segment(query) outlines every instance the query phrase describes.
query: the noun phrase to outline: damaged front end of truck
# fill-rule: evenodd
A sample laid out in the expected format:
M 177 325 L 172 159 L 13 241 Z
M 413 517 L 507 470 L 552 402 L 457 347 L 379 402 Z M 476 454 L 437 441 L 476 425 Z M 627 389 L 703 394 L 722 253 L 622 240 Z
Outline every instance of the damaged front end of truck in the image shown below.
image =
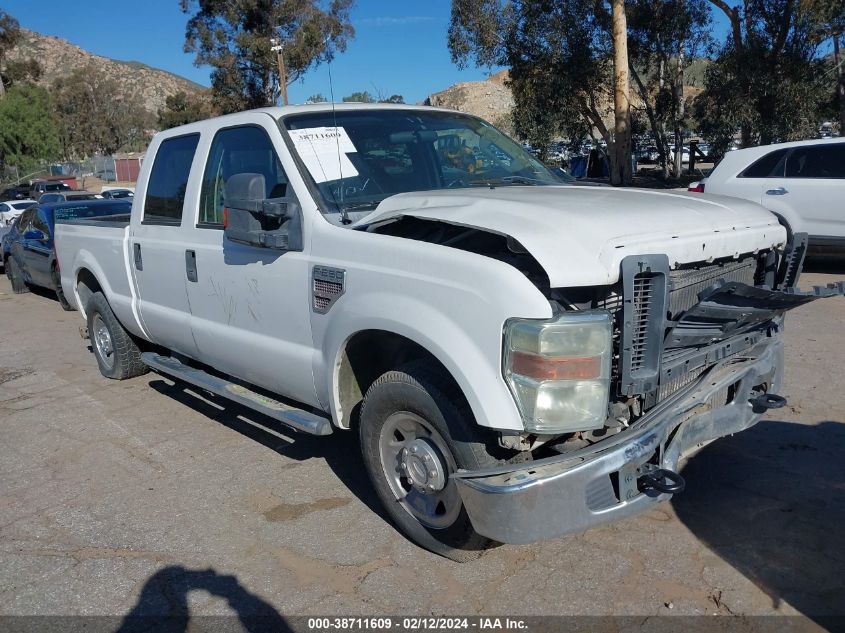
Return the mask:
M 803 293 L 795 289 L 806 249 L 806 235 L 796 234 L 785 247 L 709 262 L 671 265 L 666 255 L 629 256 L 622 260 L 620 282 L 605 288 L 550 289 L 550 299 L 562 314 L 609 313 L 612 323 L 612 351 L 606 371 L 609 387 L 607 418 L 591 429 L 554 437 L 526 434 L 511 438 L 511 446 L 531 447 L 534 460 L 453 475 L 476 531 L 501 542 L 525 543 L 578 531 L 633 515 L 683 490 L 684 482 L 677 469 L 681 458 L 712 440 L 750 428 L 767 409 L 784 406 L 785 400 L 779 394 L 783 370 L 783 344 L 780 336 L 786 311 L 824 296 L 845 293 L 845 283 Z

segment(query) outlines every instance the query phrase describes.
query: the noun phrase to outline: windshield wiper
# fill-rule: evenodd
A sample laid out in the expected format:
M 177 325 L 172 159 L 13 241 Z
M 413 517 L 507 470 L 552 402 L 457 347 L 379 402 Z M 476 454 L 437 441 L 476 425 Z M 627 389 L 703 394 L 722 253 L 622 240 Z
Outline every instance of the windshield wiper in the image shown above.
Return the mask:
M 381 201 L 366 201 L 368 202 L 363 202 L 344 204 L 340 205 L 341 213 L 352 211 L 359 211 L 370 210 L 374 209 L 379 205 Z
M 509 184 L 549 185 L 548 181 L 519 175 L 514 175 L 510 176 L 507 176 L 495 178 L 474 180 L 469 182 L 470 185 L 487 185 L 491 187 Z

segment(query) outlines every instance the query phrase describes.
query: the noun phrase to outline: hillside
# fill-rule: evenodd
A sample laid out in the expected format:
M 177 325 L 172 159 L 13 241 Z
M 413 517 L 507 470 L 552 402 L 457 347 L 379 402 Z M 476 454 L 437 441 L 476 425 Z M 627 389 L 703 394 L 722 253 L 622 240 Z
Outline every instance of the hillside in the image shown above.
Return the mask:
M 9 55 L 10 59 L 35 58 L 41 63 L 44 73 L 39 83 L 48 88 L 57 78 L 67 76 L 77 69 L 89 68 L 116 81 L 125 94 L 138 94 L 147 110 L 153 113 L 164 107 L 166 97 L 181 91 L 194 92 L 204 89 L 200 85 L 163 70 L 152 68 L 142 63 L 133 61 L 126 62 L 95 55 L 63 39 L 39 34 L 22 28 L 21 43 Z
M 508 78 L 508 71 L 504 70 L 490 76 L 485 80 L 459 83 L 451 86 L 442 91 L 431 94 L 424 102 L 427 105 L 449 108 L 478 116 L 496 125 L 506 131 L 512 131 L 511 112 L 514 106 L 513 96 L 506 82 Z M 684 91 L 685 98 L 696 97 L 703 89 L 704 75 L 709 61 L 701 59 L 693 62 L 687 70 L 687 84 Z M 612 103 L 607 102 L 604 106 L 606 125 L 613 126 Z M 632 103 L 634 107 L 641 107 L 641 102 L 632 87 Z

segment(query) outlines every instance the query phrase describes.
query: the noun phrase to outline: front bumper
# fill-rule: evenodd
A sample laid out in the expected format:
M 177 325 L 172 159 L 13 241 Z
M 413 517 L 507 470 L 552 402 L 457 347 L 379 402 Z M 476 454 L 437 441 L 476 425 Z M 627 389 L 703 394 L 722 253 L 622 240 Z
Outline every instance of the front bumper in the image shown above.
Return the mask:
M 766 338 L 752 348 L 716 364 L 690 386 L 662 402 L 626 430 L 606 440 L 571 453 L 530 462 L 476 471 L 460 471 L 453 476 L 474 528 L 481 534 L 500 542 L 522 544 L 581 531 L 600 524 L 618 520 L 639 513 L 672 496 L 651 491 L 641 492 L 637 485 L 637 470 L 647 463 L 674 471 L 681 457 L 708 441 L 746 429 L 761 418 L 748 401 L 765 387 L 767 393 L 775 393 L 780 389 L 783 363 L 783 342 L 778 338 Z

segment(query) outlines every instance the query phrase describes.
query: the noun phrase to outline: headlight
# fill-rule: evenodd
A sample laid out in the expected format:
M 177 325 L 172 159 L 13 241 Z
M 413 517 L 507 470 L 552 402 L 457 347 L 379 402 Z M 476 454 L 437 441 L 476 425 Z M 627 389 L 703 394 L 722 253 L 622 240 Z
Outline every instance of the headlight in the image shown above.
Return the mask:
M 612 346 L 612 320 L 609 312 L 600 310 L 565 312 L 549 320 L 510 319 L 506 322 L 504 344 L 504 375 L 522 416 L 526 430 L 542 433 L 560 433 L 602 428 L 606 421 L 609 395 Z

